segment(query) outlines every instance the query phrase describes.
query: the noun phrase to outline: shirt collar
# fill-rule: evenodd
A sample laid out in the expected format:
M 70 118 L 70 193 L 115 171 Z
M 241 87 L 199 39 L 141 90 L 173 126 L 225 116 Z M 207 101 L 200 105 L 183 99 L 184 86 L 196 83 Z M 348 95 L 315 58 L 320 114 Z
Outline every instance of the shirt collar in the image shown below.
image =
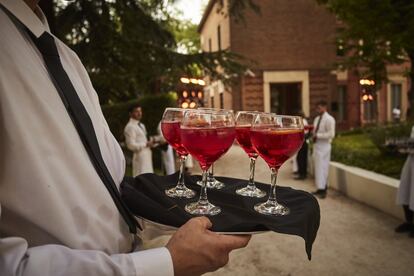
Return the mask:
M 130 122 L 140 124 L 140 121 L 130 117 Z
M 50 32 L 48 24 L 45 16 L 39 7 L 37 6 L 34 13 L 27 4 L 22 0 L 0 0 L 0 3 L 10 12 L 26 27 L 32 32 L 34 36 L 39 37 L 46 31 Z

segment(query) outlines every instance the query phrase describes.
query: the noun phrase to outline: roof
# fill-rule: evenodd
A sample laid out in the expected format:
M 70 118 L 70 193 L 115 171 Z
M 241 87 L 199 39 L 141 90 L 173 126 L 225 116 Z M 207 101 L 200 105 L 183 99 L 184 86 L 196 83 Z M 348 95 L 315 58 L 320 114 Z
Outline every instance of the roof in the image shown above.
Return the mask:
M 209 1 L 206 8 L 204 12 L 201 20 L 198 26 L 197 32 L 198 31 L 200 34 L 202 30 L 206 21 L 212 10 L 217 0 L 209 0 Z

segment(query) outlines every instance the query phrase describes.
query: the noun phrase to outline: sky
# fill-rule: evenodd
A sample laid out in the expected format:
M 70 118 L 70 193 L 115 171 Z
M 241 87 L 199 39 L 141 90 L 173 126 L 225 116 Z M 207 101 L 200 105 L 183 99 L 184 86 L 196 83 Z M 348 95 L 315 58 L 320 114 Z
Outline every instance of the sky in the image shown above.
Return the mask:
M 209 0 L 179 0 L 175 3 L 175 7 L 183 13 L 182 18 L 191 20 L 194 24 L 198 24 L 200 21 L 202 16 L 203 10 L 207 4 Z

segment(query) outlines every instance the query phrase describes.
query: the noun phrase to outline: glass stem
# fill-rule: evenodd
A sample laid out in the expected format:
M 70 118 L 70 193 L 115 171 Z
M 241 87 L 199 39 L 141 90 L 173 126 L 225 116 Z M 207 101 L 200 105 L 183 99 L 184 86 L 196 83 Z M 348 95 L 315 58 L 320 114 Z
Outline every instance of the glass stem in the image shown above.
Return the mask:
M 273 204 L 277 204 L 276 195 L 276 183 L 277 179 L 278 169 L 274 168 L 271 168 L 271 186 L 269 198 L 268 197 L 268 202 Z
M 181 155 L 180 158 L 180 168 L 179 172 L 178 181 L 176 188 L 179 189 L 185 189 L 184 178 L 185 160 L 186 162 L 187 156 L 185 155 Z
M 255 164 L 256 158 L 250 157 L 250 175 L 248 185 L 248 189 L 254 191 L 256 189 L 254 180 L 255 168 Z
M 213 182 L 214 180 L 214 164 L 212 164 L 208 171 L 207 181 L 209 182 Z
M 200 205 L 207 205 L 209 204 L 207 196 L 207 184 L 208 170 L 203 169 L 202 176 L 202 186 L 198 203 Z

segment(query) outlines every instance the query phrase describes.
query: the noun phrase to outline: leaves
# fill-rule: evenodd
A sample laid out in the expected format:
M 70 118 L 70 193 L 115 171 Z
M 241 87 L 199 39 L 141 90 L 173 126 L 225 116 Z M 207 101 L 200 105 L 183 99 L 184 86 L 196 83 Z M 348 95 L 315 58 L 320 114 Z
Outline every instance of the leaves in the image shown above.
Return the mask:
M 408 60 L 410 56 L 414 56 L 414 2 L 411 0 L 316 0 L 321 4 L 326 5 L 337 17 L 342 23 L 338 33 L 338 39 L 344 43 L 344 47 L 345 57 L 341 63 L 345 68 L 359 67 L 366 70 L 362 72 L 365 76 L 375 79 L 378 84 L 387 79 L 386 64 L 400 64 Z
M 200 77 L 206 72 L 214 79 L 221 79 L 227 82 L 231 81 L 232 77 L 244 71 L 244 67 L 239 62 L 243 60 L 238 56 L 227 51 L 223 51 L 212 53 L 200 53 L 198 35 L 195 31 L 196 27 L 186 22 L 182 23 L 172 17 L 168 10 L 168 5 L 175 1 L 159 0 L 85 0 L 68 2 L 64 5 L 58 3 L 56 7 L 56 26 L 59 26 L 57 35 L 73 48 L 84 64 L 100 97 L 101 104 L 110 104 L 127 101 L 138 97 L 142 95 L 160 92 L 167 92 L 174 88 L 179 77 L 183 75 Z

